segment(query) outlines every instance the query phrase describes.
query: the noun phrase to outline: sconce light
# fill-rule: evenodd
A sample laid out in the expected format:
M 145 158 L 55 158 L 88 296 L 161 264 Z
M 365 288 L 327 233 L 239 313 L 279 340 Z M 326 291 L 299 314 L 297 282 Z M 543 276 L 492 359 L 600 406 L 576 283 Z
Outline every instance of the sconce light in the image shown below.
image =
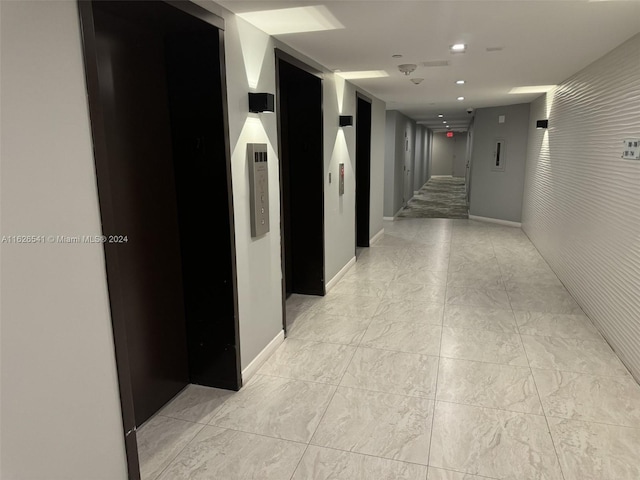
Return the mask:
M 537 120 L 536 124 L 536 128 L 539 129 L 547 129 L 548 127 L 548 120 Z
M 353 116 L 351 115 L 340 115 L 339 118 L 339 126 L 342 127 L 352 127 L 353 125 Z
M 274 112 L 274 95 L 269 93 L 255 93 L 249 92 L 248 96 L 249 98 L 249 111 L 252 113 L 270 113 Z

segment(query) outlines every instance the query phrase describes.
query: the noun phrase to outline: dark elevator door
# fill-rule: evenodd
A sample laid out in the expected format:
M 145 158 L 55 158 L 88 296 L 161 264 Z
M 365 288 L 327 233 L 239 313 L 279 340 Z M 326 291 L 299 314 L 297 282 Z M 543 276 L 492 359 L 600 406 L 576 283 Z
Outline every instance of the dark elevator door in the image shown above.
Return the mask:
M 321 79 L 279 58 L 278 65 L 278 79 L 282 185 L 283 193 L 283 216 L 285 271 L 285 287 L 287 296 L 292 293 L 324 295 L 324 223 L 322 89 Z
M 105 140 L 112 205 L 101 205 L 101 212 L 110 211 L 108 231 L 127 236 L 128 242 L 116 245 L 116 255 L 106 255 L 109 263 L 117 257 L 118 275 L 109 277 L 110 296 L 121 295 L 136 425 L 140 425 L 189 383 L 236 389 L 240 386 L 236 309 L 233 242 L 229 190 L 229 168 L 226 155 L 218 29 L 162 2 L 93 2 L 100 103 L 103 107 Z
M 371 120 L 372 118 L 370 102 L 358 96 L 357 101 L 356 124 L 356 245 L 360 247 L 369 247 L 370 235 L 370 176 L 371 136 Z
M 166 82 L 166 75 L 162 37 L 154 30 L 96 9 L 95 18 L 100 77 L 111 84 L 103 89 L 107 139 L 109 151 L 110 173 L 117 182 L 111 182 L 116 190 L 113 196 L 117 234 L 126 235 L 129 241 L 118 247 L 118 260 L 122 272 L 120 289 L 126 307 L 127 341 L 130 360 L 136 424 L 140 425 L 189 383 L 186 335 L 178 222 Z

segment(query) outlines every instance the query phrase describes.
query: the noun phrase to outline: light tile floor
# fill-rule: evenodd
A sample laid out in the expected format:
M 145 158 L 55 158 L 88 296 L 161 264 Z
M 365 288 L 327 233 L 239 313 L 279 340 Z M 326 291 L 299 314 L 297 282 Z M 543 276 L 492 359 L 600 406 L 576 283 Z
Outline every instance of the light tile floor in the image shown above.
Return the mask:
M 474 479 L 551 480 L 640 480 L 640 388 L 521 230 L 464 220 L 436 219 L 405 219 L 385 224 L 385 233 L 375 244 L 359 253 L 357 263 L 325 298 L 294 295 L 288 302 L 289 337 L 239 393 L 192 385 L 138 431 L 143 480 L 217 479 L 296 480 L 470 480 Z

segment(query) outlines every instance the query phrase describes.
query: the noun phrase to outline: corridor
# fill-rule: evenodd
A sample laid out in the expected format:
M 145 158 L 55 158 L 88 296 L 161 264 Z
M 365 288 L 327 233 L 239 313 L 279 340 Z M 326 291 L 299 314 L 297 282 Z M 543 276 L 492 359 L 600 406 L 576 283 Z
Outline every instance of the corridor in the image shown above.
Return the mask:
M 293 296 L 288 302 L 289 336 L 240 393 L 191 386 L 138 431 L 144 480 L 214 479 L 465 480 L 495 479 L 636 480 L 640 477 L 640 388 L 521 230 L 456 219 L 406 219 L 385 223 L 385 232 L 326 297 Z

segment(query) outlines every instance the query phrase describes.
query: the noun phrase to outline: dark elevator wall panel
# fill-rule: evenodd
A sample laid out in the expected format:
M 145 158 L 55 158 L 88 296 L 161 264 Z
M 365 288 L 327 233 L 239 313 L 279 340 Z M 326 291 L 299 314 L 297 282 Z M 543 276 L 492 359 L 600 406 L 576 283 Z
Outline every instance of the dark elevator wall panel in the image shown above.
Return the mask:
M 285 274 L 287 294 L 294 293 L 324 295 L 324 209 L 323 186 L 324 177 L 323 166 L 322 86 L 321 79 L 281 59 L 278 63 L 279 104 L 283 193 L 283 222 L 285 249 Z
M 128 236 L 128 242 L 117 246 L 118 263 L 122 272 L 120 290 L 126 309 L 127 337 L 135 411 L 136 424 L 140 425 L 188 383 L 187 349 L 175 189 L 164 57 L 163 38 L 155 31 L 97 9 L 95 15 L 99 72 L 102 88 L 106 136 L 109 158 L 109 173 L 113 190 L 113 208 L 116 220 L 115 233 Z
M 187 324 L 190 379 L 194 383 L 233 389 L 239 388 L 236 339 L 230 226 L 222 105 L 218 30 L 210 29 L 202 32 L 184 33 L 168 36 L 166 42 L 169 92 L 179 216 Z
M 371 103 L 362 98 L 358 97 L 357 102 L 356 129 L 356 242 L 358 247 L 369 247 L 370 233 L 370 167 L 371 145 Z

